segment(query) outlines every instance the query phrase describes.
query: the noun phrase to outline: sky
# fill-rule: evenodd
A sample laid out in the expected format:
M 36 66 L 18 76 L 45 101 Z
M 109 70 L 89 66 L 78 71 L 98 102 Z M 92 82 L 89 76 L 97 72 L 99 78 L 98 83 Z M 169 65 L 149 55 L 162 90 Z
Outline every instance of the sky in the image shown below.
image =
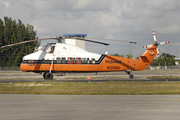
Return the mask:
M 28 24 L 28 23 L 34 26 L 34 30 L 37 31 L 37 37 L 42 38 L 59 36 L 65 34 L 87 34 L 87 37 L 97 38 L 114 39 L 131 41 L 135 41 L 138 43 L 134 44 L 114 41 L 99 40 L 99 41 L 109 43 L 109 46 L 99 45 L 92 43 L 86 43 L 86 51 L 102 54 L 108 51 L 109 54 L 114 54 L 116 53 L 125 55 L 132 54 L 134 58 L 140 56 L 146 50 L 142 45 L 148 45 L 154 43 L 153 35 L 153 31 L 155 31 L 157 40 L 159 42 L 170 41 L 170 44 L 162 45 L 158 46 L 160 53 L 164 52 L 180 57 L 180 0 L 0 0 L 0 19 L 4 20 L 4 16 L 10 17 L 12 20 L 16 20 L 20 19 L 24 25 Z M 41 41 L 42 45 L 46 42 L 56 42 L 52 40 L 50 41 Z

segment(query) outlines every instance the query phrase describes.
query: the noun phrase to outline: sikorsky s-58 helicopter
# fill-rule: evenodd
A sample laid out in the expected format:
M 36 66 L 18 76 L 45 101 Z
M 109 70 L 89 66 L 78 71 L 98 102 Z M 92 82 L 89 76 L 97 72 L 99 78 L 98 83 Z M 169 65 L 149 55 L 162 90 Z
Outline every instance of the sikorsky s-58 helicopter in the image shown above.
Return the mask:
M 87 34 L 65 34 L 62 36 L 60 36 L 52 38 L 45 38 L 26 41 L 8 45 L 4 46 L 1 46 L 0 49 L 7 47 L 21 44 L 35 41 L 40 40 L 54 39 L 58 40 L 58 43 L 47 43 L 38 51 L 34 53 L 32 53 L 23 57 L 23 61 L 21 64 L 20 69 L 25 72 L 29 72 L 42 73 L 45 80 L 46 79 L 53 79 L 53 73 L 59 73 L 63 75 L 67 72 L 74 72 L 78 73 L 83 72 L 98 72 L 119 71 L 124 71 L 128 74 L 130 78 L 134 77 L 132 73 L 132 71 L 138 71 L 146 69 L 149 66 L 156 54 L 159 54 L 158 45 L 165 44 L 169 43 L 169 41 L 157 43 L 155 33 L 153 30 L 153 35 L 155 43 L 150 45 L 144 46 L 142 47 L 148 49 L 138 58 L 140 59 L 134 59 L 115 56 L 107 55 L 107 53 L 101 55 L 94 53 L 89 52 L 79 47 L 63 43 L 62 44 L 62 40 L 67 39 L 73 39 L 86 41 L 105 45 L 109 45 L 108 43 L 100 42 L 88 39 L 86 39 Z M 131 43 L 135 43 L 137 42 L 133 42 L 129 41 Z

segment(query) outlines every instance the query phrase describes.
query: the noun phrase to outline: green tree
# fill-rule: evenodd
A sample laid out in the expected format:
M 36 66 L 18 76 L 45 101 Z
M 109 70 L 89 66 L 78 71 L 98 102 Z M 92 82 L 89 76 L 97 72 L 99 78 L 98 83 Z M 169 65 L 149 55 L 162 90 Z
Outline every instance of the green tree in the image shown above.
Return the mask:
M 151 66 L 158 66 L 158 60 L 157 59 L 153 59 L 150 65 Z
M 115 56 L 124 57 L 124 55 L 122 54 L 120 55 L 117 53 L 113 54 L 110 55 Z
M 162 55 L 158 58 L 153 59 L 153 60 L 150 65 L 153 66 L 159 66 L 159 65 L 163 66 L 167 65 L 170 66 L 174 66 L 175 64 L 175 58 L 174 60 L 175 56 L 168 53 L 162 53 Z
M 160 58 L 158 58 L 158 66 L 161 66 L 162 64 L 162 59 Z
M 118 56 L 123 57 L 125 56 L 122 54 Z
M 162 55 L 160 56 L 162 63 L 161 61 L 161 65 L 165 66 L 163 65 L 166 65 L 164 64 L 172 66 L 175 65 L 175 58 L 174 60 L 175 56 L 168 53 L 162 53 Z
M 175 64 L 175 59 L 172 57 L 170 57 L 168 61 L 168 65 L 170 66 L 174 66 Z
M 3 46 L 5 44 L 4 37 L 4 27 L 3 22 L 0 18 L 0 46 Z M 3 57 L 3 53 L 1 52 L 2 50 L 0 48 L 0 66 L 4 65 L 3 64 L 3 62 L 2 62 L 4 58 Z
M 131 58 L 134 57 L 130 54 L 125 56 L 127 56 L 127 58 Z
M 31 40 L 36 38 L 36 31 L 34 31 L 34 29 L 33 25 L 28 24 L 25 26 L 19 19 L 17 24 L 15 20 L 10 19 L 12 18 L 4 17 L 4 23 L 1 19 L 0 22 L 0 46 L 11 44 L 24 41 Z M 33 42 L 25 44 L 18 45 L 1 49 L 0 52 L 1 57 L 0 62 L 0 66 L 3 67 L 15 67 L 19 66 L 22 61 L 22 57 L 25 55 L 32 53 L 34 51 L 35 47 L 38 47 L 40 43 L 37 41 L 35 42 Z
M 139 56 L 134 59 L 139 59 L 141 57 Z

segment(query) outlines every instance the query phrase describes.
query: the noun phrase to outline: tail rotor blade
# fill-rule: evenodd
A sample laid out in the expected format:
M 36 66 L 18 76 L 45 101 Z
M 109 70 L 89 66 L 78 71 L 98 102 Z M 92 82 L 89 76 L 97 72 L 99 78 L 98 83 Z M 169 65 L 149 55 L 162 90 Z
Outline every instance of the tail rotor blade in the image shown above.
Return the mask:
M 157 55 L 159 59 L 159 53 L 160 49 L 157 48 Z
M 153 33 L 154 41 L 157 42 L 155 34 L 155 31 L 153 31 Z
M 148 48 L 152 46 L 153 45 L 145 45 L 147 46 L 143 46 L 143 48 Z
M 166 42 L 161 42 L 159 43 L 160 45 L 165 44 L 171 43 L 168 41 L 164 41 Z

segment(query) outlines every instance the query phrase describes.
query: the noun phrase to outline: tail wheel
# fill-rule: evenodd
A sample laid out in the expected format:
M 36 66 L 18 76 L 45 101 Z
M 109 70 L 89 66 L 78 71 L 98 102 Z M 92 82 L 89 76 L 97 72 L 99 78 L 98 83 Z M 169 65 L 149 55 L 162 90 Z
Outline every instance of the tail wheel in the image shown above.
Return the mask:
M 132 79 L 135 77 L 131 74 L 130 76 L 129 74 L 129 78 Z
M 45 75 L 45 79 L 49 80 L 53 79 L 53 74 L 51 73 L 46 73 Z

